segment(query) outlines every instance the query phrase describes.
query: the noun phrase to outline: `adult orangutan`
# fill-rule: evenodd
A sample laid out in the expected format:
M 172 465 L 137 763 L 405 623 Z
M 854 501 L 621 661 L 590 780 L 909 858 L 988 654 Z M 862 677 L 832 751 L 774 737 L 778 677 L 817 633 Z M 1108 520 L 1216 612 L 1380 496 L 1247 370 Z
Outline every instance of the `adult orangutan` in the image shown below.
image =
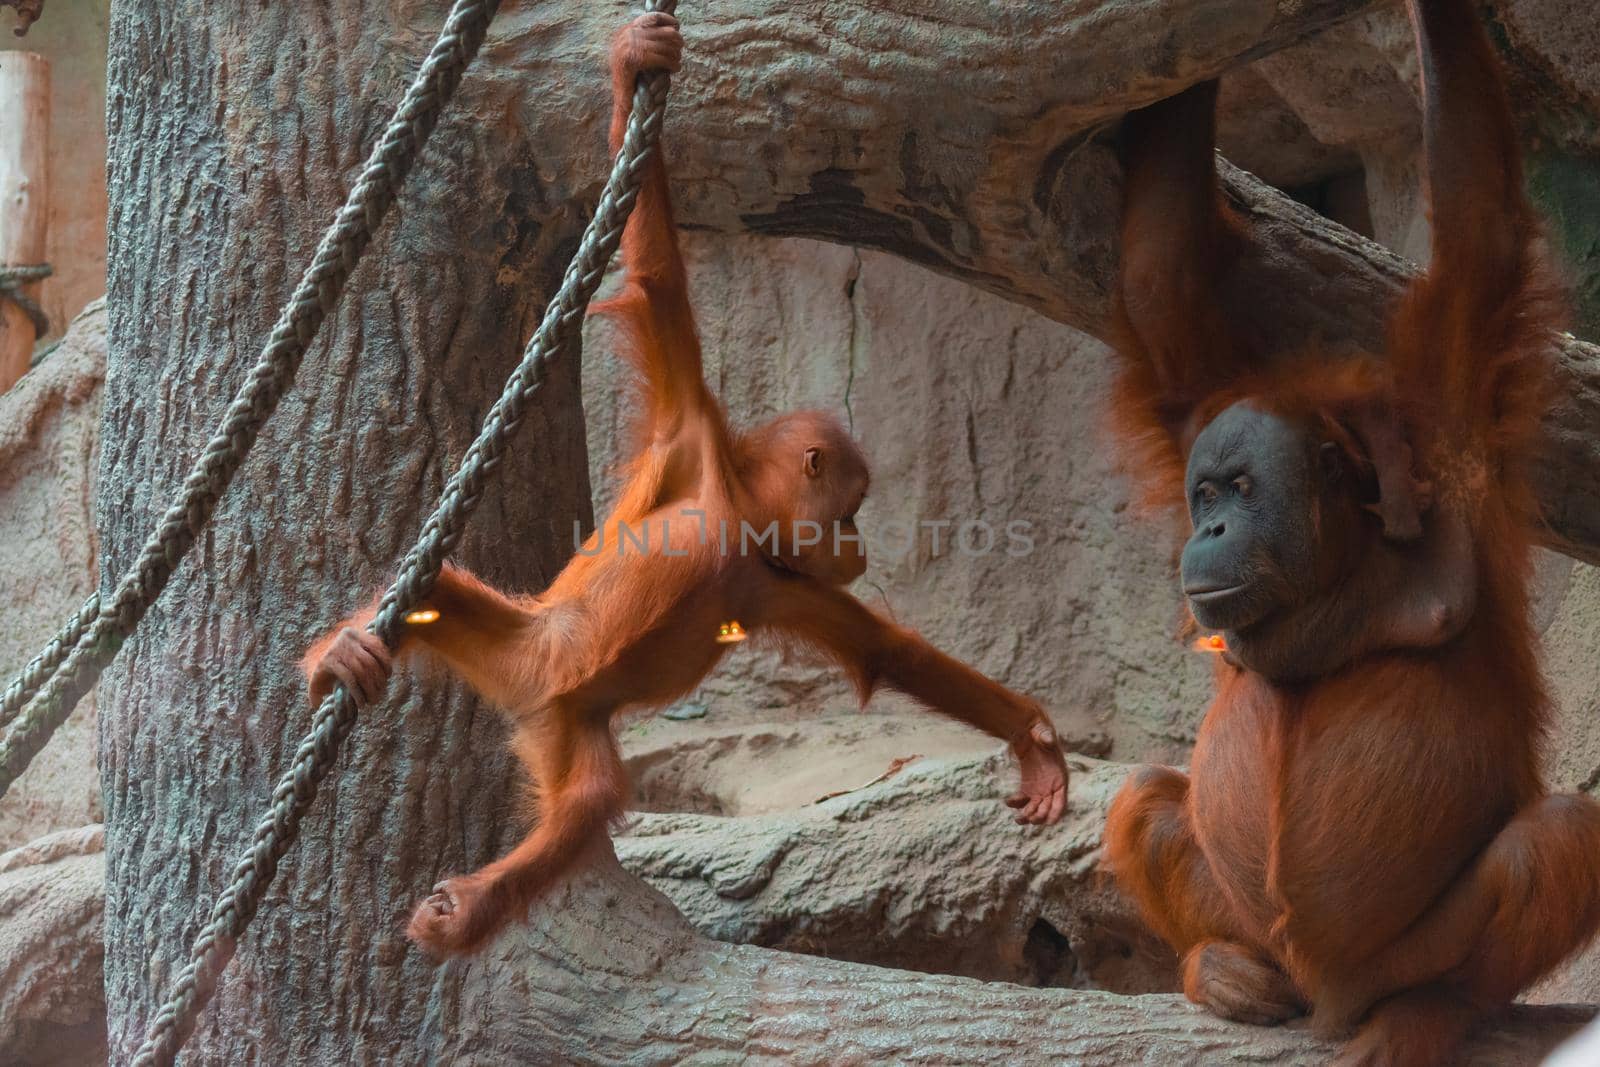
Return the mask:
M 1341 362 L 1314 351 L 1273 370 L 1241 327 L 1261 299 L 1238 268 L 1244 225 L 1221 201 L 1213 161 L 1215 84 L 1198 87 L 1127 118 L 1123 152 L 1126 180 L 1119 310 L 1124 366 L 1118 410 L 1154 487 L 1185 500 L 1193 529 L 1180 568 L 1191 613 L 1228 643 L 1188 776 L 1163 766 L 1137 769 L 1114 802 L 1107 825 L 1106 862 L 1152 925 L 1179 952 L 1186 995 L 1222 1016 L 1266 1024 L 1309 1010 L 1321 1029 L 1358 1027 L 1340 1062 L 1418 1066 L 1448 1063 L 1471 1027 L 1590 941 L 1600 923 L 1600 806 L 1585 796 L 1548 794 L 1538 752 L 1550 711 L 1530 627 L 1527 590 L 1533 506 L 1524 471 L 1549 393 L 1555 293 L 1546 273 L 1500 74 L 1486 36 L 1465 0 L 1412 0 L 1424 81 L 1426 169 L 1434 240 L 1432 261 L 1392 312 L 1385 365 Z M 1389 580 L 1404 580 L 1409 559 L 1458 619 L 1407 640 L 1380 633 Z M 1305 669 L 1294 660 L 1323 641 L 1351 642 L 1362 651 Z M 1416 518 L 1409 545 L 1384 535 L 1393 515 Z M 1328 618 L 1345 619 L 1352 632 L 1329 633 Z M 1288 671 L 1254 669 L 1259 654 Z
M 882 683 L 1010 743 L 1021 765 L 1021 790 L 1008 801 L 1022 823 L 1058 821 L 1065 806 L 1066 767 L 1056 736 L 1042 708 L 933 649 L 916 634 L 879 618 L 842 589 L 865 570 L 865 554 L 853 520 L 869 485 L 866 460 L 838 421 L 817 411 L 788 414 L 748 432 L 735 433 L 703 380 L 700 349 L 672 219 L 661 149 L 655 151 L 622 242 L 627 285 L 599 311 L 615 316 L 644 385 L 641 436 L 615 510 L 548 588 L 538 596 L 507 596 L 458 569 L 446 568 L 422 613 L 405 627 L 397 652 L 422 653 L 446 665 L 510 716 L 515 748 L 537 786 L 538 825 L 511 853 L 470 875 L 448 879 L 415 910 L 408 933 L 438 957 L 474 951 L 570 870 L 622 811 L 628 787 L 612 730 L 612 717 L 628 709 L 661 706 L 689 692 L 720 660 L 733 621 L 750 635 L 819 649 L 846 668 L 864 699 Z M 363 702 L 379 698 L 392 668 L 388 650 L 362 627 L 370 611 L 334 628 L 306 656 L 313 702 L 341 683 Z M 641 16 L 616 35 L 611 53 L 614 93 L 611 144 L 619 147 L 639 73 L 677 70 L 682 44 L 675 19 L 660 13 Z

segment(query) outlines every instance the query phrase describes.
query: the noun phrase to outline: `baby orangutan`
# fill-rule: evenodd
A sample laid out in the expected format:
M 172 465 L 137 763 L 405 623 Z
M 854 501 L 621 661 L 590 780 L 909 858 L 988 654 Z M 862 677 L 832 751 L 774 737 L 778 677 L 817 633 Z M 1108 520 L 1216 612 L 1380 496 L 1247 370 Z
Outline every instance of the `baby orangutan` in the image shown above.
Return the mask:
M 397 654 L 425 653 L 448 667 L 511 717 L 516 750 L 536 787 L 539 817 L 534 830 L 509 854 L 472 874 L 450 878 L 416 908 L 407 932 L 426 950 L 439 957 L 473 952 L 567 873 L 623 810 L 628 788 L 611 721 L 624 710 L 665 705 L 689 692 L 717 663 L 728 646 L 718 641 L 719 629 L 737 619 L 750 635 L 821 650 L 846 668 L 863 699 L 884 684 L 1009 743 L 1021 766 L 1021 790 L 1007 801 L 1023 824 L 1053 824 L 1065 810 L 1066 766 L 1051 722 L 1040 707 L 937 651 L 915 633 L 881 619 L 843 590 L 866 566 L 854 517 L 868 489 L 868 467 L 856 444 L 834 418 L 813 411 L 788 414 L 750 432 L 734 433 L 702 378 L 700 350 L 672 219 L 665 168 L 657 148 L 622 241 L 627 284 L 597 312 L 614 316 L 644 387 L 641 433 L 615 510 L 543 594 L 503 595 L 459 568 L 445 568 L 422 613 L 404 627 Z M 378 699 L 392 670 L 390 653 L 364 626 L 371 611 L 344 622 L 309 651 L 306 660 L 314 702 L 341 683 L 362 703 Z M 612 150 L 622 141 L 636 78 L 643 72 L 678 70 L 682 44 L 675 19 L 656 12 L 630 22 L 612 42 Z

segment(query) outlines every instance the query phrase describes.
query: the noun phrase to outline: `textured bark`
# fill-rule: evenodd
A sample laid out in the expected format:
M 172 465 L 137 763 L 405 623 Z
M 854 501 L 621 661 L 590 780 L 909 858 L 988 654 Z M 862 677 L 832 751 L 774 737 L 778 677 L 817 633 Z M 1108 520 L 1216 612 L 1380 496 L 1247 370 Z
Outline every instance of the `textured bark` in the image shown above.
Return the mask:
M 211 525 L 101 685 L 101 767 L 107 834 L 106 983 L 113 1057 L 131 1055 L 310 717 L 296 662 L 315 635 L 367 600 L 388 579 L 503 384 L 572 250 L 582 205 L 555 199 L 533 163 L 542 156 L 511 120 L 528 73 L 481 60 L 421 160 L 396 210 Z M 205 440 L 442 19 L 442 4 L 355 3 L 330 6 L 195 3 L 115 5 L 110 44 L 110 344 L 99 500 L 105 575 L 119 575 Z M 358 725 L 191 1043 L 186 1064 L 416 1062 L 415 1025 L 428 1012 L 453 1026 L 461 987 L 407 947 L 399 921 L 440 873 L 476 865 L 508 845 L 516 830 L 517 791 L 496 717 L 451 686 L 404 687 Z M 572 521 L 589 513 L 576 358 L 556 368 L 458 554 L 464 563 L 508 585 L 538 588 L 570 553 Z
M 508 7 L 365 266 L 207 533 L 101 685 L 100 758 L 106 817 L 106 992 L 113 1059 L 130 1054 L 309 717 L 294 664 L 307 642 L 386 579 L 488 406 L 568 256 L 604 169 L 602 42 L 625 14 L 620 6 L 525 4 Z M 357 728 L 192 1042 L 185 1063 L 672 1060 L 742 1054 L 805 1060 L 1007 1058 L 1020 1049 L 1091 1062 L 1169 1062 L 1239 1045 L 1285 1064 L 1321 1059 L 1301 1034 L 1234 1029 L 1166 999 L 1120 1000 L 891 972 L 704 941 L 655 893 L 608 864 L 577 881 L 478 961 L 432 970 L 401 938 L 400 921 L 437 876 L 483 863 L 516 833 L 520 803 L 494 718 L 449 686 L 404 684 Z M 1122 113 L 1364 7 L 1356 0 L 946 5 L 775 1 L 688 11 L 691 55 L 672 105 L 673 159 L 685 222 L 707 228 L 816 235 L 889 249 L 1081 326 L 1100 322 L 1114 248 L 1115 167 L 1095 131 Z M 99 500 L 104 575 L 120 573 L 198 450 L 442 17 L 443 2 L 376 0 L 325 6 L 120 1 L 113 6 L 109 62 L 109 355 Z M 590 517 L 575 359 L 558 369 L 458 554 L 466 564 L 511 587 L 539 587 L 569 553 L 572 521 Z M 1281 306 L 1288 324 L 1367 334 L 1392 277 L 1375 254 L 1292 218 L 1267 235 L 1287 276 L 1319 276 L 1319 290 Z M 1248 187 L 1267 212 L 1288 210 Z
M 1298 1027 L 1258 1028 L 1225 1022 L 1173 995 L 1128 996 L 1083 990 L 1035 989 L 949 976 L 916 974 L 709 941 L 695 934 L 666 899 L 640 882 L 624 879 L 608 861 L 580 878 L 464 972 L 464 995 L 479 1026 L 447 1033 L 430 1017 L 422 1031 L 423 1040 L 441 1042 L 439 1061 L 459 1065 L 556 1062 L 654 1064 L 749 1062 L 807 1064 L 977 1064 L 1062 1063 L 1114 1067 L 1247 1063 L 1322 1067 L 1334 1049 Z M 1592 1015 L 1592 1008 L 1518 1008 L 1507 1022 L 1476 1041 L 1461 1067 L 1532 1067 Z

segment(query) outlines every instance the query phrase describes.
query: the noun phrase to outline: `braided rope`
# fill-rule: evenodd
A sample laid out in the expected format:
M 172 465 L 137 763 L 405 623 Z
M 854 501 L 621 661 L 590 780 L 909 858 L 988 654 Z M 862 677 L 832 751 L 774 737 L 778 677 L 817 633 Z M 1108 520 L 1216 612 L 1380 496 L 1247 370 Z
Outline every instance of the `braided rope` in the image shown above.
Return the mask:
M 299 367 L 320 326 L 339 301 L 348 278 L 361 259 L 471 59 L 476 55 L 500 0 L 456 0 L 437 41 L 400 104 L 275 325 L 270 338 L 181 489 L 145 543 L 135 563 L 100 602 L 99 615 L 87 629 L 80 631 L 48 677 L 35 685 L 37 692 L 0 742 L 0 797 L 5 793 L 91 687 L 148 610 L 211 517 L 216 506 Z M 29 688 L 21 677 L 11 687 Z
M 49 319 L 41 306 L 21 291 L 21 286 L 48 278 L 55 272 L 49 264 L 0 266 L 0 299 L 10 300 L 20 308 L 30 320 L 36 340 L 49 332 Z
M 90 594 L 78 611 L 64 622 L 58 631 L 43 648 L 12 681 L 0 697 L 0 728 L 5 727 L 51 676 L 100 613 L 100 594 L 96 592 Z
M 402 616 L 424 600 L 481 498 L 482 490 L 519 428 L 532 397 L 546 378 L 548 364 L 569 345 L 616 249 L 641 184 L 643 167 L 659 136 L 669 80 L 664 74 L 640 79 L 622 146 L 581 244 L 524 355 L 447 486 L 368 627 L 393 648 Z M 274 789 L 271 807 L 255 829 L 251 846 L 234 866 L 232 878 L 217 899 L 167 1002 L 159 1009 L 132 1067 L 164 1067 L 172 1062 L 217 988 L 217 981 L 276 873 L 279 861 L 296 838 L 301 821 L 355 723 L 358 709 L 343 686 L 336 686 L 317 709 L 310 732 L 300 742 L 291 765 Z M 676 0 L 646 0 L 646 10 L 672 12 Z

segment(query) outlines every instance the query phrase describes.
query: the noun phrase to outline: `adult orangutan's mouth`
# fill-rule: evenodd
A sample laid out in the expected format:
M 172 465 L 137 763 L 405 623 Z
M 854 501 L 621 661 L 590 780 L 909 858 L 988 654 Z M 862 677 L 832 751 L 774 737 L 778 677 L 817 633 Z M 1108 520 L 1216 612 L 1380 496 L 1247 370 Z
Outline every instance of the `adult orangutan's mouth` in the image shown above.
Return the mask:
M 1184 593 L 1190 600 L 1202 604 L 1206 604 L 1226 600 L 1245 591 L 1247 587 L 1242 584 L 1223 587 L 1201 587 L 1185 588 Z

